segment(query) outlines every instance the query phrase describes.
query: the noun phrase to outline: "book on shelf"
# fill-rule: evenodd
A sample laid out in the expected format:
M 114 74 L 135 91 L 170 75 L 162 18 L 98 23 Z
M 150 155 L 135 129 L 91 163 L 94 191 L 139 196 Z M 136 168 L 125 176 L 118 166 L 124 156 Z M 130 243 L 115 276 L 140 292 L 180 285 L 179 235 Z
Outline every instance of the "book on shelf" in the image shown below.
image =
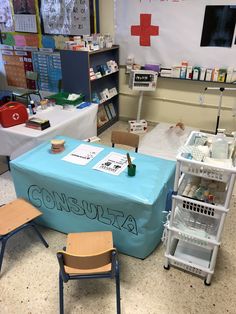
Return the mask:
M 112 116 L 112 118 L 115 118 L 116 117 L 116 113 L 113 103 L 110 103 L 106 106 L 108 106 Z
M 39 130 L 43 130 L 49 127 L 50 127 L 50 123 L 49 120 L 44 120 L 36 117 L 32 117 L 34 118 L 31 118 L 26 121 L 25 126 L 31 128 Z
M 107 104 L 104 104 L 104 107 L 109 120 L 111 120 L 113 118 L 109 108 Z
M 98 128 L 102 126 L 109 121 L 109 119 L 107 115 L 106 111 L 103 105 L 100 105 L 98 109 L 97 118 L 97 126 Z

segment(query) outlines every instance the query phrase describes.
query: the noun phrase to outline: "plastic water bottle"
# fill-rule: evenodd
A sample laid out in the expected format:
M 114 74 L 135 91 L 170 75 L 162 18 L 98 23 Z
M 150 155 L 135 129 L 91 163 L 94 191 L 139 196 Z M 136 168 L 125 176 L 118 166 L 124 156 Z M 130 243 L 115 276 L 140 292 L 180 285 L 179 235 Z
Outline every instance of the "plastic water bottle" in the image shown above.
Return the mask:
M 32 99 L 30 102 L 31 111 L 32 109 L 32 114 L 36 114 L 36 108 L 35 103 Z
M 225 134 L 225 130 L 223 129 L 219 129 L 217 130 L 217 134 L 215 137 L 212 141 L 212 158 L 221 159 L 227 159 L 228 157 L 228 143 Z

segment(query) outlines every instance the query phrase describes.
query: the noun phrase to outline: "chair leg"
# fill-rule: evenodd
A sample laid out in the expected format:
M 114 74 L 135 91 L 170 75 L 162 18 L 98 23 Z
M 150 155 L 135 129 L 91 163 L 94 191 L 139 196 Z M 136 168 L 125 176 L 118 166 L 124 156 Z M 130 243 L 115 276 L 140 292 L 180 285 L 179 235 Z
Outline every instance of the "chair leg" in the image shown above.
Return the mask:
M 120 300 L 120 281 L 119 268 L 119 264 L 117 260 L 116 262 L 115 271 L 116 287 L 116 298 L 117 310 L 117 314 L 120 314 L 121 313 Z
M 45 239 L 44 239 L 42 235 L 37 228 L 34 223 L 30 223 L 30 224 L 33 228 L 42 242 L 47 249 L 49 246 Z
M 64 289 L 63 285 L 63 281 L 60 271 L 59 274 L 59 294 L 60 310 L 60 314 L 64 314 L 64 300 L 63 289 Z
M 0 260 L 0 273 L 1 271 L 1 270 L 3 259 L 5 248 L 7 240 L 6 239 L 2 239 L 1 241 L 1 245 Z

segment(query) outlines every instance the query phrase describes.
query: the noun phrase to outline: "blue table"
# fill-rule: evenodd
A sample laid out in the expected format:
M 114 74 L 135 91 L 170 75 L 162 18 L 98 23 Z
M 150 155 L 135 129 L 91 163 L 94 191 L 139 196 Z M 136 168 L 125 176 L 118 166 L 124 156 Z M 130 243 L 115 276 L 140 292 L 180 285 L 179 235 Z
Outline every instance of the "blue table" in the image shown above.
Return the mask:
M 129 177 L 126 170 L 117 176 L 91 169 L 94 165 L 112 151 L 116 151 L 125 154 L 124 150 L 106 147 L 91 161 L 85 167 L 61 160 L 80 144 L 84 142 L 69 138 L 63 137 L 66 141 L 66 150 L 58 155 L 50 153 L 50 142 L 48 141 L 15 159 L 10 164 L 17 196 L 28 200 L 44 213 L 38 220 L 39 223 L 64 233 L 103 230 L 112 230 L 115 244 L 120 252 L 140 258 L 145 258 L 152 252 L 159 243 L 162 235 L 165 205 L 167 193 L 173 187 L 175 167 L 175 162 L 136 153 L 129 153 L 134 157 L 137 168 L 136 177 Z M 92 143 L 91 145 L 102 146 Z

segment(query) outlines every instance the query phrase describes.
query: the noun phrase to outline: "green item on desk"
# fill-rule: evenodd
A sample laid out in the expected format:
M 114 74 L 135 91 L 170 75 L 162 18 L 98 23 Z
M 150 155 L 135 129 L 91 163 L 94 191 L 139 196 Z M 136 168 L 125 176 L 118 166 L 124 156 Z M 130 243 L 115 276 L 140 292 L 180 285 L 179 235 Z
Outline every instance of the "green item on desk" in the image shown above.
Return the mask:
M 60 93 L 48 96 L 47 98 L 50 99 L 55 99 L 56 103 L 56 104 L 61 105 L 75 105 L 75 106 L 79 104 L 84 101 L 84 95 L 82 93 L 78 94 L 80 96 L 77 99 L 73 100 L 68 100 L 68 96 L 71 94 L 67 92 L 60 92 Z
M 136 165 L 134 164 L 130 164 L 132 165 L 128 165 L 128 176 L 135 176 L 136 172 Z

